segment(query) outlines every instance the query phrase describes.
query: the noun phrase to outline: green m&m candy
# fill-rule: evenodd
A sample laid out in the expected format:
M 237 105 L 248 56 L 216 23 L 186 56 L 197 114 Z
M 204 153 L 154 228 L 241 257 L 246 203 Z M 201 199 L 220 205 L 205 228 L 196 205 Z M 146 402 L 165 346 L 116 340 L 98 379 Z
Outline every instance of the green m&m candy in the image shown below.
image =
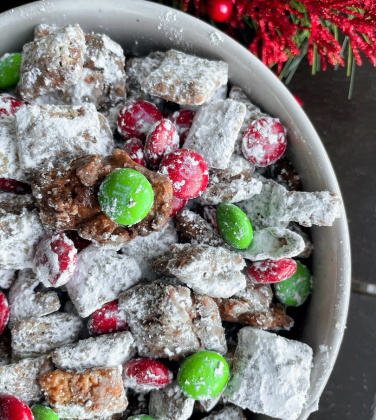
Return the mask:
M 223 239 L 234 248 L 241 249 L 247 248 L 251 243 L 253 236 L 253 232 L 251 224 L 248 218 L 240 208 L 232 204 L 223 202 L 217 207 L 216 216 L 217 225 L 220 233 Z
M 153 204 L 154 196 L 152 186 L 144 175 L 132 169 L 125 168 L 116 169 L 105 178 L 100 187 L 98 195 L 99 204 L 103 212 L 114 222 L 123 225 L 132 225 L 142 220 L 149 212 Z
M 19 72 L 21 63 L 21 54 L 17 53 L 13 53 L 11 54 L 6 54 L 0 58 L 0 89 L 4 89 L 16 86 L 20 78 Z
M 155 419 L 147 415 L 135 415 L 137 416 L 132 416 L 127 419 L 128 420 L 155 420 Z
M 302 305 L 308 297 L 311 291 L 311 274 L 307 267 L 298 261 L 296 261 L 297 265 L 297 269 L 295 273 L 290 277 L 280 282 L 273 285 L 275 294 L 279 301 L 286 306 L 292 306 L 296 307 Z
M 196 400 L 203 400 L 212 398 L 219 394 L 224 388 L 227 383 L 229 375 L 229 368 L 225 359 L 218 353 L 211 351 L 201 351 L 188 357 L 180 366 L 177 377 L 178 384 L 182 392 L 187 396 Z
M 59 420 L 59 418 L 56 414 L 52 409 L 41 404 L 35 404 L 31 409 L 33 415 L 35 420 Z

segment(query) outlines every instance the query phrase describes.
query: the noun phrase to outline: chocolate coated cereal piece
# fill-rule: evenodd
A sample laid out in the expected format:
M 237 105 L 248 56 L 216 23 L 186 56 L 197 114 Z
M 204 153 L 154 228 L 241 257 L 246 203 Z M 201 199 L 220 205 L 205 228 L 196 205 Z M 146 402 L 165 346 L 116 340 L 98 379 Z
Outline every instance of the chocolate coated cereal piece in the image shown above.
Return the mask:
M 200 105 L 207 101 L 221 85 L 226 84 L 228 79 L 228 64 L 222 61 L 215 61 L 204 59 L 174 50 L 169 50 L 166 55 L 160 66 L 149 74 L 141 83 L 141 88 L 149 94 L 158 96 L 181 105 Z
M 249 408 L 252 412 L 264 414 L 284 420 L 293 420 L 297 419 L 305 403 L 309 383 L 312 360 L 312 349 L 306 344 L 278 336 L 273 333 L 250 327 L 243 327 L 238 334 L 238 343 L 234 358 L 232 376 L 224 393 L 227 400 L 245 409 Z
M 81 28 L 77 25 L 70 25 L 37 40 L 24 45 L 22 55 L 22 61 L 20 71 L 20 81 L 18 87 L 19 94 L 23 100 L 30 102 L 34 102 L 38 97 L 58 91 L 63 91 L 78 82 L 82 75 L 85 49 L 85 38 Z
M 104 117 L 99 114 L 93 104 L 83 104 L 78 106 L 58 105 L 25 105 L 19 108 L 16 113 L 17 145 L 22 170 L 31 173 L 44 162 L 52 163 L 60 159 L 70 159 L 87 154 L 99 154 L 104 156 L 110 153 L 113 148 L 112 133 Z
M 252 177 L 254 170 L 254 166 L 245 159 L 243 157 L 233 154 L 230 159 L 228 167 L 224 169 L 209 169 L 209 182 L 207 187 L 200 197 L 200 202 L 207 204 L 215 205 L 225 201 L 232 203 L 236 203 L 240 201 L 245 200 L 261 192 L 262 184 L 258 179 Z
M 28 319 L 31 317 L 40 317 L 58 311 L 61 305 L 56 291 L 44 292 L 34 291 L 40 282 L 33 271 L 27 268 L 26 270 L 20 271 L 16 280 L 9 290 L 9 304 L 10 308 L 9 317 L 9 328 L 13 328 L 16 323 L 22 320 Z
M 335 219 L 340 216 L 341 199 L 335 194 L 328 191 L 314 192 L 288 191 L 286 188 L 272 180 L 268 180 L 258 175 L 263 184 L 260 194 L 254 196 L 247 200 L 241 202 L 239 205 L 252 221 L 253 225 L 255 225 L 259 228 L 271 226 L 281 226 L 285 227 L 291 221 L 299 223 L 300 225 L 309 227 L 313 225 L 324 226 L 329 226 L 333 224 Z
M 45 172 L 36 173 L 32 186 L 34 195 L 37 199 L 42 221 L 55 230 L 75 229 L 83 238 L 93 240 L 100 245 L 108 245 L 117 248 L 139 235 L 145 236 L 154 231 L 159 231 L 166 224 L 171 212 L 172 204 L 172 187 L 168 178 L 158 173 L 150 171 L 144 167 L 133 162 L 123 150 L 115 149 L 111 155 L 104 158 L 97 155 L 84 156 L 73 161 L 69 165 L 62 167 L 57 166 Z M 128 168 L 136 170 L 145 176 L 152 185 L 154 194 L 154 203 L 148 214 L 142 221 L 131 226 L 124 226 L 118 225 L 105 216 L 98 203 L 97 195 L 100 184 L 109 173 L 113 172 L 117 168 Z
M 87 369 L 95 368 L 99 366 L 104 367 L 115 367 L 123 364 L 135 355 L 135 345 L 131 332 L 125 331 L 108 334 L 104 334 L 94 338 L 93 337 L 83 340 L 78 341 L 77 343 L 66 345 L 54 350 L 51 355 L 54 365 L 61 370 L 68 370 L 78 372 Z
M 122 254 L 135 259 L 139 265 L 141 272 L 141 279 L 154 280 L 158 277 L 152 270 L 152 264 L 154 259 L 162 255 L 169 250 L 170 245 L 178 242 L 178 236 L 172 219 L 169 219 L 164 227 L 158 232 L 153 232 L 149 235 L 145 237 L 141 236 L 136 237 L 132 241 L 121 248 Z
M 222 321 L 241 323 L 264 329 L 277 330 L 284 329 L 288 330 L 292 327 L 294 323 L 293 319 L 286 315 L 283 305 L 276 305 L 272 303 L 273 293 L 270 285 L 262 284 L 255 284 L 248 280 L 246 289 L 237 293 L 229 298 L 225 299 L 215 299 L 219 309 Z
M 233 86 L 229 93 L 229 99 L 239 102 L 243 103 L 246 107 L 246 113 L 240 130 L 237 138 L 235 144 L 234 152 L 239 155 L 243 155 L 242 150 L 242 143 L 243 135 L 245 131 L 252 122 L 261 117 L 269 115 L 264 113 L 255 105 L 249 100 L 246 94 L 242 91 L 240 87 Z
M 214 247 L 206 245 L 177 244 L 170 246 L 170 251 L 155 261 L 153 267 L 155 271 L 161 274 L 174 276 L 197 292 L 213 297 L 229 297 L 239 291 L 244 289 L 246 285 L 246 279 L 241 270 L 245 267 L 245 263 L 242 257 L 235 253 L 222 247 Z
M 270 227 L 253 232 L 253 239 L 249 247 L 245 249 L 236 251 L 244 258 L 253 261 L 257 261 L 267 259 L 277 260 L 283 258 L 289 258 L 298 256 L 305 248 L 305 244 L 303 238 L 298 234 L 288 229 L 274 227 Z
M 80 373 L 66 372 L 59 370 L 48 372 L 40 376 L 39 381 L 48 402 L 60 418 L 67 418 L 92 419 L 104 417 L 109 417 L 113 414 L 122 412 L 126 409 L 128 402 L 125 394 L 121 372 L 121 366 L 116 368 L 90 369 Z
M 161 282 L 155 282 L 151 284 L 140 284 L 119 295 L 119 307 L 124 310 L 138 349 L 139 356 L 156 358 L 167 357 L 172 360 L 181 358 L 202 349 L 212 350 L 222 353 L 226 353 L 227 348 L 217 306 L 211 298 L 194 294 L 187 287 L 169 285 Z
M 55 32 L 61 29 L 57 25 L 53 24 L 49 24 L 41 23 L 34 28 L 34 41 L 38 40 Z
M 17 149 L 17 143 L 16 126 L 14 117 L 0 117 L 0 177 L 15 179 L 21 181 L 27 181 L 28 177 L 23 170 L 20 165 L 19 157 Z
M 135 259 L 119 254 L 114 250 L 101 247 L 97 247 L 92 244 L 88 247 L 78 254 L 76 268 L 72 277 L 69 282 L 65 285 L 69 295 L 78 312 L 81 317 L 86 317 L 105 304 L 118 298 L 119 293 L 124 291 L 131 287 L 139 281 L 141 276 L 141 271 Z
M 31 196 L 25 195 L 17 195 L 10 193 L 2 193 L 0 196 L 0 250 L 0 269 L 21 269 L 33 267 L 33 260 L 36 247 L 45 234 L 38 212 L 34 209 L 34 202 Z
M 183 395 L 175 380 L 174 382 L 161 390 L 152 391 L 150 395 L 149 410 L 150 415 L 162 419 L 188 420 L 193 412 L 194 400 Z
M 238 407 L 233 405 L 228 405 L 219 411 L 211 414 L 203 419 L 204 420 L 246 420 L 246 418 L 241 408 Z
M 106 34 L 85 34 L 86 50 L 82 76 L 80 80 L 66 92 L 67 99 L 67 103 L 79 105 L 85 102 L 90 102 L 95 104 L 97 108 L 105 108 L 118 102 L 124 99 L 126 95 L 125 86 L 126 76 L 124 70 L 124 63 L 125 59 L 123 51 L 120 45 L 112 40 Z
M 197 110 L 183 147 L 194 151 L 201 155 L 209 168 L 225 169 L 229 164 L 232 153 L 233 154 L 235 142 L 246 112 L 245 105 L 230 99 L 224 100 L 212 100 Z
M 38 318 L 34 317 L 19 322 L 11 329 L 12 341 L 12 355 L 15 359 L 19 359 L 27 357 L 36 357 L 47 353 L 56 348 L 76 341 L 82 329 L 82 321 L 78 316 L 57 312 L 46 316 Z
M 177 231 L 180 233 L 184 240 L 194 245 L 201 244 L 207 245 L 215 247 L 227 246 L 221 236 L 212 228 L 210 224 L 199 215 L 187 209 L 184 209 L 175 216 L 175 222 Z
M 16 278 L 16 270 L 8 269 L 0 269 L 0 288 L 3 289 L 8 289 L 12 285 Z
M 38 381 L 39 376 L 44 373 L 54 369 L 50 356 L 43 356 L 33 359 L 26 358 L 17 363 L 13 363 L 6 366 L 0 366 L 0 393 L 13 395 L 30 405 L 41 401 L 43 397 L 43 393 Z

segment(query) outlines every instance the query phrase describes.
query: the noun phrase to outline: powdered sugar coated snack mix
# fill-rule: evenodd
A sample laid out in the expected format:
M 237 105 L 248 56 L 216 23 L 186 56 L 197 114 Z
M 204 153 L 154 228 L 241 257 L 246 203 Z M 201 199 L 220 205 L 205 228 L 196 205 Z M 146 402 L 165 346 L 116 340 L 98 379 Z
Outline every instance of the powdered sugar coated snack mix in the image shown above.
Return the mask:
M 277 117 L 263 113 L 239 87 L 228 85 L 228 63 L 190 55 L 179 50 L 155 51 L 144 57 L 126 57 L 121 46 L 104 34 L 85 34 L 77 23 L 63 27 L 41 24 L 35 28 L 34 40 L 25 45 L 21 54 L 11 51 L 0 59 L 0 174 L 0 416 L 1 420 L 130 419 L 136 420 L 247 419 L 255 412 L 284 420 L 296 420 L 306 405 L 314 351 L 306 344 L 289 337 L 300 309 L 315 286 L 310 259 L 313 248 L 307 226 L 331 226 L 340 215 L 341 203 L 336 194 L 328 191 L 302 192 L 298 176 L 285 154 L 290 135 Z

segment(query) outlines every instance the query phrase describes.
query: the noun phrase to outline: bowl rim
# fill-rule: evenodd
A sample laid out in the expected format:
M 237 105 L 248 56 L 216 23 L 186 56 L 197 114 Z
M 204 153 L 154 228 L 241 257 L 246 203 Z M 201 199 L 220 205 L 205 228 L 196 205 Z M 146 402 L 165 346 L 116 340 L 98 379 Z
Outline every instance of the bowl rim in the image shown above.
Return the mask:
M 284 84 L 256 57 L 242 45 L 222 32 L 207 23 L 192 16 L 169 7 L 156 3 L 143 0 L 127 0 L 122 3 L 117 0 L 108 0 L 104 3 L 100 0 L 40 0 L 13 8 L 0 14 L 0 27 L 12 24 L 21 26 L 19 22 L 32 20 L 40 23 L 49 12 L 58 13 L 68 9 L 75 10 L 90 8 L 96 8 L 104 10 L 114 10 L 127 8 L 131 10 L 139 8 L 143 15 L 159 16 L 161 12 L 174 14 L 182 27 L 187 28 L 191 26 L 206 33 L 213 33 L 220 41 L 222 49 L 229 50 L 233 54 L 244 58 L 245 63 L 258 73 L 258 77 L 267 83 L 269 90 L 274 92 L 279 101 L 279 105 L 285 108 L 289 114 L 293 114 L 295 118 L 293 122 L 298 125 L 303 141 L 307 141 L 306 145 L 311 153 L 316 156 L 321 165 L 322 175 L 328 190 L 336 192 L 343 201 L 339 186 L 332 166 L 323 144 L 308 117 Z M 332 333 L 327 343 L 328 351 L 325 358 L 321 358 L 318 362 L 318 366 L 323 372 L 315 384 L 311 384 L 308 397 L 309 403 L 302 411 L 299 420 L 306 419 L 312 411 L 316 410 L 319 399 L 328 381 L 338 355 L 346 324 L 351 288 L 351 258 L 349 233 L 344 205 L 342 205 L 341 218 L 335 221 L 338 237 L 338 265 L 340 272 L 337 279 L 338 287 L 334 311 L 335 315 L 331 325 Z M 106 28 L 101 28 L 101 32 L 106 32 Z

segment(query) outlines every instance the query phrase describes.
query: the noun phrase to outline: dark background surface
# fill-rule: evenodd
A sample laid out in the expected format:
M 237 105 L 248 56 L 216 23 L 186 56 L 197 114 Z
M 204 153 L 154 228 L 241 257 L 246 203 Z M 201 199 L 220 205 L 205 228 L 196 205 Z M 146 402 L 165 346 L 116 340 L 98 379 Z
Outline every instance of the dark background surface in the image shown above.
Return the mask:
M 376 284 L 375 270 L 376 264 L 376 70 L 366 61 L 363 66 L 356 68 L 354 91 L 352 99 L 348 100 L 349 81 L 343 68 L 336 71 L 330 69 L 312 76 L 310 67 L 305 63 L 301 65 L 288 87 L 303 103 L 303 108 L 312 121 L 328 152 L 338 179 L 344 199 L 349 223 L 352 250 L 353 280 Z M 351 298 L 349 317 L 342 347 L 333 372 L 321 398 L 319 411 L 311 415 L 311 420 L 348 420 L 376 420 L 376 296 L 364 295 L 353 292 Z M 30 2 L 15 0 L 0 0 L 0 12 Z

